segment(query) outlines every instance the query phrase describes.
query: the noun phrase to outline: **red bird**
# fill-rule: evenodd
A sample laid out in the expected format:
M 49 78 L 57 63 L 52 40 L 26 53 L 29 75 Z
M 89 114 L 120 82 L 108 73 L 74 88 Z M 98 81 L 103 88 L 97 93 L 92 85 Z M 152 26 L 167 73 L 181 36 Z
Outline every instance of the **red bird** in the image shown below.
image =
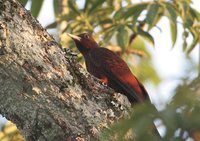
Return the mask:
M 143 85 L 139 81 L 132 73 L 128 66 L 120 57 L 120 56 L 113 52 L 105 48 L 100 47 L 92 37 L 89 33 L 84 33 L 77 36 L 70 34 L 68 34 L 74 41 L 79 51 L 83 54 L 88 72 L 98 78 L 104 83 L 105 83 L 112 88 L 117 92 L 121 93 L 127 96 L 129 100 L 132 104 L 140 102 L 142 102 L 146 99 L 149 99 L 148 94 Z

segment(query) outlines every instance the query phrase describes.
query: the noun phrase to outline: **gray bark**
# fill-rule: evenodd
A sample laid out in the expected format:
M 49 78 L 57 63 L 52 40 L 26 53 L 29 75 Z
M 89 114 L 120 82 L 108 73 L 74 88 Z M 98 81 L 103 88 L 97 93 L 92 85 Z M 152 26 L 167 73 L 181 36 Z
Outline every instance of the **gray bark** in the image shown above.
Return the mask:
M 82 139 L 87 140 L 96 140 L 98 137 L 101 130 L 109 126 L 125 115 L 130 104 L 126 101 L 127 99 L 119 94 L 115 94 L 112 90 L 103 85 L 100 84 L 98 80 L 94 78 L 89 74 L 78 64 L 76 59 L 71 51 L 69 51 L 65 54 L 59 45 L 54 40 L 29 13 L 21 6 L 17 0 L 0 0 L 0 113 L 8 119 L 15 123 L 22 133 L 26 140 L 34 141 L 37 140 L 41 141 L 46 140 L 51 141 L 74 140 L 78 140 Z

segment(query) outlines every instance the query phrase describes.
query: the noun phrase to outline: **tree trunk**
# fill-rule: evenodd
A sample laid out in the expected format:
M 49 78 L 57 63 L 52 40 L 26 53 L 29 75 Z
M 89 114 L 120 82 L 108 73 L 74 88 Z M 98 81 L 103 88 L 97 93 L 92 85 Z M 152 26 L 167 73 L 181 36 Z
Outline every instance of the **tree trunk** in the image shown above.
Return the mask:
M 70 50 L 64 53 L 59 45 L 54 40 L 29 13 L 21 6 L 17 0 L 0 0 L 0 113 L 8 119 L 15 123 L 27 141 L 37 140 L 41 141 L 46 140 L 50 141 L 77 140 L 94 140 L 99 137 L 99 133 L 102 129 L 107 127 L 125 115 L 130 105 L 126 97 L 120 95 L 115 93 L 110 89 L 105 86 L 100 84 L 98 80 L 94 78 L 83 69 L 77 62 L 76 58 Z

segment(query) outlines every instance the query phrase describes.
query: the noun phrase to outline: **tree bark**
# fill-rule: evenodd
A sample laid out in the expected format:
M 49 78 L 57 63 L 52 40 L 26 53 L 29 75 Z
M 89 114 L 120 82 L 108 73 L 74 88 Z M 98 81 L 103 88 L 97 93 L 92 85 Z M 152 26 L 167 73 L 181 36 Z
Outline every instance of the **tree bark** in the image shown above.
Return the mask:
M 109 126 L 125 115 L 126 115 L 130 104 L 124 96 L 115 93 L 107 87 L 99 83 L 99 81 L 86 72 L 77 62 L 76 58 L 70 50 L 65 53 L 62 51 L 61 46 L 54 41 L 54 40 L 29 13 L 21 6 L 17 0 L 0 0 L 0 113 L 8 119 L 15 123 L 22 133 L 26 140 L 34 141 L 37 140 L 41 141 L 46 140 L 50 141 L 75 140 L 94 140 L 98 137 L 101 130 Z

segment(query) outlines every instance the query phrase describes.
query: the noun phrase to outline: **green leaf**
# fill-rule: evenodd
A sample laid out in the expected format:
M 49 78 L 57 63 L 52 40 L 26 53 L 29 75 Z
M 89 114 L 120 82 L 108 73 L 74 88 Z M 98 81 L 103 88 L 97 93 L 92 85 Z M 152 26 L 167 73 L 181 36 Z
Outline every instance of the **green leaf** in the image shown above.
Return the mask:
M 187 51 L 188 55 L 190 53 L 199 42 L 199 36 L 196 32 L 192 31 L 191 31 L 193 38 L 193 42 L 192 43 Z
M 20 3 L 25 6 L 28 0 L 19 0 Z
M 172 4 L 166 2 L 165 4 L 166 10 L 166 14 L 168 15 L 166 15 L 169 19 L 170 21 L 171 19 L 171 23 L 172 21 L 175 25 L 177 19 L 177 15 L 176 10 Z
M 182 4 L 182 16 L 184 27 L 188 28 L 189 29 L 193 24 L 194 20 L 190 12 L 190 5 L 185 1 L 184 1 L 180 4 Z
M 186 18 L 184 25 L 186 28 L 191 28 L 194 22 L 192 18 L 192 17 L 189 16 L 187 17 Z
M 58 24 L 57 21 L 55 21 L 45 27 L 47 29 L 56 28 L 57 24 Z
M 153 38 L 148 32 L 144 31 L 140 28 L 138 28 L 137 33 L 142 37 L 148 42 L 151 44 L 152 44 L 153 47 L 154 45 L 154 39 Z
M 123 49 L 121 50 L 126 50 L 124 49 L 128 46 L 129 38 L 127 29 L 123 26 L 120 26 L 117 34 L 117 41 L 118 45 Z
M 115 12 L 113 18 L 116 19 L 121 19 L 125 13 L 123 12 L 125 12 L 125 8 L 123 7 L 120 8 L 120 9 Z
M 104 19 L 98 22 L 99 25 L 107 24 L 111 24 L 112 22 L 112 20 L 110 19 Z
M 190 8 L 191 13 L 194 18 L 195 16 L 197 20 L 200 21 L 200 14 L 196 9 Z
M 177 24 L 175 23 L 170 22 L 170 25 L 171 37 L 173 43 L 172 44 L 172 48 L 175 44 L 177 39 Z
M 77 7 L 76 3 L 73 1 L 69 0 L 68 3 L 69 7 L 72 11 L 78 15 L 80 15 L 79 9 Z
M 89 14 L 92 14 L 93 11 L 103 4 L 106 0 L 96 0 L 93 4 L 89 11 Z
M 38 0 L 40 1 L 36 0 L 32 0 L 31 8 L 31 12 L 34 17 L 37 18 L 41 9 L 42 5 L 44 0 Z
M 148 3 L 142 3 L 134 5 L 130 7 L 129 7 L 125 13 L 124 14 L 124 18 L 126 19 L 130 17 L 131 16 L 133 16 L 137 19 L 139 15 L 140 15 L 142 11 L 146 9 L 148 5 Z
M 112 27 L 108 29 L 107 30 L 106 32 L 105 30 L 104 43 L 108 43 L 116 31 L 116 28 L 114 27 Z
M 88 7 L 89 4 L 89 0 L 85 0 L 84 9 L 84 11 L 86 11 Z
M 172 4 L 167 2 L 165 3 L 164 4 L 166 11 L 165 13 L 169 20 L 170 25 L 171 37 L 173 43 L 172 44 L 172 48 L 175 44 L 177 39 L 177 15 L 176 10 Z
M 184 37 L 183 42 L 183 51 L 185 51 L 188 45 L 186 39 Z
M 59 0 L 53 0 L 54 13 L 56 17 L 57 15 L 58 17 L 59 11 Z
M 151 29 L 156 23 L 156 21 L 159 21 L 157 19 L 159 12 L 160 5 L 158 3 L 154 3 L 150 5 L 149 8 L 148 12 L 146 16 L 146 19 L 145 20 L 148 25 L 149 25 L 149 29 Z
M 63 21 L 64 20 L 65 21 L 69 21 L 67 22 L 74 20 L 75 20 L 76 16 L 77 16 L 76 13 L 72 12 L 68 13 L 70 14 L 65 14 L 61 15 L 58 17 L 58 21 Z

